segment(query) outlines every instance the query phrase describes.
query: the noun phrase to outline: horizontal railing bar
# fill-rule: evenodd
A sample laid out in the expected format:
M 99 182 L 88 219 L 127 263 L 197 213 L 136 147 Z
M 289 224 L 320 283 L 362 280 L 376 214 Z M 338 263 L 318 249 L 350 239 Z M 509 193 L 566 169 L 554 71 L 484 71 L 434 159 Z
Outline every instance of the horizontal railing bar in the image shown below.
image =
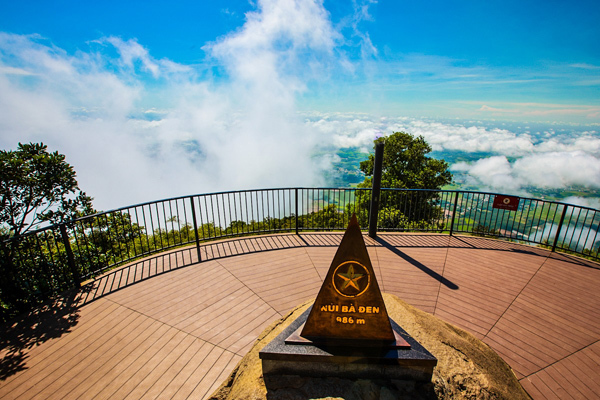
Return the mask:
M 138 207 L 149 206 L 159 203 L 188 199 L 191 197 L 199 197 L 234 194 L 276 191 L 292 191 L 296 189 L 301 190 L 324 190 L 347 191 L 363 191 L 367 192 L 371 190 L 370 188 L 346 188 L 324 187 L 315 188 L 305 187 L 284 187 L 282 188 L 254 189 L 220 192 L 187 195 L 156 200 L 122 207 L 87 215 L 71 220 L 63 222 L 62 224 L 71 224 L 106 215 L 107 214 L 124 211 Z M 493 196 L 515 196 L 510 194 L 476 191 L 455 190 L 417 189 L 391 188 L 382 188 L 381 191 L 390 192 L 423 192 L 473 194 Z M 576 205 L 557 201 L 532 198 L 520 197 L 521 200 L 528 201 L 540 201 L 547 204 L 566 206 L 572 207 L 576 209 L 599 212 L 599 210 L 589 207 Z M 49 229 L 53 229 L 60 224 L 46 226 L 26 233 L 19 237 L 24 237 L 34 235 Z M 5 240 L 15 239 L 13 237 Z

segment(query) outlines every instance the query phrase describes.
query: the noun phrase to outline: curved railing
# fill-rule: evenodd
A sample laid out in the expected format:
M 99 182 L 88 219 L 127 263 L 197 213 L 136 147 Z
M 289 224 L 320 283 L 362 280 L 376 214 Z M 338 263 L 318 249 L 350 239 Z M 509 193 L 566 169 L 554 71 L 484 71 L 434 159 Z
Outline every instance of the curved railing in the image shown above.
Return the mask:
M 331 230 L 344 230 L 352 213 L 356 214 L 362 227 L 367 230 L 372 189 L 352 188 L 281 188 L 192 195 L 139 204 L 83 217 L 70 222 L 46 227 L 4 242 L 1 247 L 4 269 L 14 274 L 5 280 L 1 301 L 6 304 L 6 283 L 19 287 L 20 295 L 43 297 L 76 286 L 82 281 L 134 260 L 177 247 L 191 245 L 196 246 L 197 256 L 201 261 L 200 246 L 202 242 L 224 238 L 268 233 Z M 564 203 L 481 192 L 430 190 L 382 189 L 379 198 L 376 231 L 414 231 L 484 235 L 543 246 L 600 260 L 600 211 Z M 498 199 L 509 199 L 510 208 L 498 203 Z

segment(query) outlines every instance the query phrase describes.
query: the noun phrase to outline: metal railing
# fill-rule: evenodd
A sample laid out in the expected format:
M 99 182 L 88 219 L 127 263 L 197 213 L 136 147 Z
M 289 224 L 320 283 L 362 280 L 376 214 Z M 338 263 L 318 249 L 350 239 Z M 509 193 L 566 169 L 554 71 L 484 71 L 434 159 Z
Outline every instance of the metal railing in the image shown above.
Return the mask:
M 137 259 L 178 247 L 192 245 L 196 247 L 197 259 L 201 260 L 200 243 L 217 239 L 268 233 L 334 230 L 345 230 L 352 213 L 356 214 L 363 229 L 368 229 L 371 189 L 353 188 L 281 188 L 192 195 L 139 204 L 83 217 L 73 221 L 40 229 L 2 243 L 1 256 L 12 276 L 6 278 L 29 293 L 38 296 L 62 291 L 113 268 Z M 600 211 L 551 201 L 521 198 L 517 210 L 494 209 L 493 203 L 497 194 L 478 192 L 431 190 L 381 189 L 376 231 L 395 232 L 409 231 L 474 234 L 506 239 L 568 252 L 600 260 Z

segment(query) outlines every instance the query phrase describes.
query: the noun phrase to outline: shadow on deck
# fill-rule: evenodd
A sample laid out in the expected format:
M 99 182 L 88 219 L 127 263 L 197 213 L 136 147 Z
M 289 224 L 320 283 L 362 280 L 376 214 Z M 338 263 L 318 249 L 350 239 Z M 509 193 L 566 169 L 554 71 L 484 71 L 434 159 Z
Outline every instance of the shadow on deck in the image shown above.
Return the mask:
M 1 343 L 0 398 L 206 398 L 225 378 L 251 346 L 261 330 L 300 303 L 316 295 L 342 237 L 342 233 L 311 233 L 248 237 L 204 244 L 201 248 L 202 263 L 198 263 L 194 246 L 143 259 L 105 274 L 40 313 L 27 317 L 7 329 Z M 377 240 L 364 237 L 382 291 L 394 294 L 411 304 L 473 333 L 497 351 L 512 368 L 532 398 L 598 398 L 600 367 L 600 292 L 600 265 L 585 260 L 519 244 L 477 237 L 430 234 L 380 234 Z

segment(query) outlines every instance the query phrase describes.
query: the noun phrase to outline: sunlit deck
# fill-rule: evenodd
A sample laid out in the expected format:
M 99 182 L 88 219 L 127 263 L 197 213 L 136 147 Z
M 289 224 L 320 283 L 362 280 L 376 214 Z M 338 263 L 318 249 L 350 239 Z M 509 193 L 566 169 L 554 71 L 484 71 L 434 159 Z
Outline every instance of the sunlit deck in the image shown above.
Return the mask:
M 343 233 L 295 234 L 250 237 L 202 245 L 202 263 L 197 263 L 195 248 L 187 248 L 144 260 L 112 272 L 92 283 L 88 288 L 36 320 L 31 319 L 2 334 L 0 399 L 61 398 L 132 398 L 207 398 L 231 371 L 265 327 L 300 303 L 316 296 Z M 495 349 L 511 366 L 525 388 L 534 399 L 564 399 L 597 398 L 600 391 L 600 264 L 533 247 L 478 237 L 425 234 L 380 234 L 377 242 L 365 236 L 368 249 L 382 291 L 396 295 L 417 307 L 469 331 Z

